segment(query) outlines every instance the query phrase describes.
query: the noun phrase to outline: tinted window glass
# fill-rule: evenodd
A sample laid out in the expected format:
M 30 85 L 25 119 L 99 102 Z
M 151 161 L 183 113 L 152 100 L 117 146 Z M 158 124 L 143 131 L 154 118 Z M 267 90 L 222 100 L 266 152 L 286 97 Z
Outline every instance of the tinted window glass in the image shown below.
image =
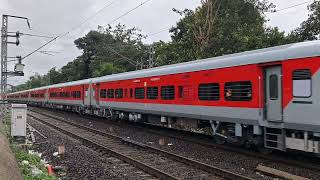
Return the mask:
M 210 83 L 206 84 L 200 84 L 198 90 L 198 96 L 200 100 L 205 100 L 212 101 L 219 100 L 220 96 L 220 92 L 219 85 L 218 83 Z
M 270 98 L 271 100 L 275 100 L 278 99 L 278 76 L 276 75 L 270 75 L 269 78 L 269 90 Z
M 148 87 L 147 90 L 147 98 L 150 99 L 157 99 L 158 97 L 158 87 Z
M 119 99 L 123 98 L 123 89 L 116 89 L 115 92 L 115 96 L 118 100 Z
M 162 86 L 161 89 L 161 98 L 164 100 L 171 100 L 175 99 L 175 90 L 174 86 Z
M 101 89 L 100 92 L 100 98 L 106 98 L 107 97 L 107 93 L 106 89 Z
M 135 98 L 138 99 L 144 99 L 145 97 L 145 89 L 143 88 L 135 88 Z
M 110 98 L 114 98 L 114 89 L 108 89 L 107 92 L 107 97 Z
M 252 98 L 252 86 L 250 81 L 240 81 L 238 82 L 229 82 L 225 83 L 225 99 L 228 101 L 250 101 Z

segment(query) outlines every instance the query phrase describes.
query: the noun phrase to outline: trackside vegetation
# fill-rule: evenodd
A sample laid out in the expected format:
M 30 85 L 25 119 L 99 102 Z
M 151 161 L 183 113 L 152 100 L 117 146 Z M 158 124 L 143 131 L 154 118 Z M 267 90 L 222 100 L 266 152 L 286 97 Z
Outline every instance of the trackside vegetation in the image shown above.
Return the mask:
M 18 163 L 18 165 L 21 171 L 22 177 L 23 175 L 24 180 L 56 180 L 58 179 L 54 176 L 49 176 L 46 169 L 45 165 L 41 162 L 41 158 L 38 156 L 33 154 L 29 154 L 26 150 L 21 147 L 21 145 L 17 144 L 11 140 L 10 133 L 10 128 L 11 124 L 10 119 L 10 113 L 7 113 L 4 119 L 3 126 L 1 129 L 1 133 L 5 134 L 8 138 L 10 141 L 10 147 L 15 156 L 16 159 Z M 37 169 L 37 171 L 41 171 L 42 172 L 37 175 L 36 176 L 33 172 L 32 174 L 32 169 Z

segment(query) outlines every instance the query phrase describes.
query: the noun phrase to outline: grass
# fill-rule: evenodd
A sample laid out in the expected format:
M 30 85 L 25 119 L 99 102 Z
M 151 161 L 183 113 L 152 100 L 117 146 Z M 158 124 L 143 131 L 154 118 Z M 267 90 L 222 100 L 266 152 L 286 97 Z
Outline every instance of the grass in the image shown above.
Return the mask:
M 11 141 L 10 132 L 11 124 L 10 120 L 11 118 L 11 114 L 10 112 L 5 115 L 4 119 L 3 128 L 0 128 L 0 131 L 6 135 L 10 141 L 11 142 L 10 147 L 15 156 L 22 174 L 24 180 L 56 180 L 58 179 L 54 176 L 49 176 L 47 172 L 47 170 L 43 163 L 41 163 L 41 159 L 40 157 L 36 155 L 30 154 L 25 150 L 21 148 L 21 146 Z M 31 170 L 30 165 L 32 165 L 36 167 L 42 171 L 42 173 L 36 176 L 33 176 Z M 23 164 L 22 161 L 27 161 L 30 163 L 28 164 Z

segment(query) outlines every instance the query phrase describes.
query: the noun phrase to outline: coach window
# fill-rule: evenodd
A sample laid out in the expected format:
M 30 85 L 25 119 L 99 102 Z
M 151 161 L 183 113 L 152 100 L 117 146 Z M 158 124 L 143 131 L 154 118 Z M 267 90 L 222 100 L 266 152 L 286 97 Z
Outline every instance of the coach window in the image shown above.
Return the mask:
M 100 98 L 106 98 L 107 96 L 107 94 L 106 89 L 101 89 L 100 92 Z
M 157 99 L 158 97 L 158 87 L 148 87 L 147 90 L 147 99 Z
M 81 92 L 80 91 L 76 91 L 76 96 L 77 98 L 81 98 Z
M 108 89 L 107 92 L 107 97 L 110 98 L 114 98 L 114 89 Z
M 269 89 L 270 99 L 273 100 L 277 100 L 278 98 L 278 76 L 274 74 L 272 75 L 270 75 L 269 78 Z
M 225 99 L 228 101 L 250 101 L 252 98 L 252 85 L 250 81 L 240 81 L 238 82 L 229 82 L 225 83 Z
M 175 99 L 175 87 L 173 86 L 162 86 L 161 89 L 161 98 L 164 100 L 171 100 Z
M 115 97 L 116 99 L 120 99 L 123 98 L 123 89 L 116 89 L 115 92 Z
M 218 83 L 210 83 L 206 84 L 200 84 L 198 88 L 198 94 L 199 100 L 206 101 L 216 101 L 220 99 L 220 87 Z
M 293 96 L 296 97 L 300 97 L 304 98 L 311 97 L 312 93 L 312 89 L 311 72 L 309 69 L 301 69 L 293 71 L 293 79 L 292 77 L 293 83 Z
M 144 99 L 145 97 L 145 89 L 143 88 L 135 88 L 135 99 Z
M 88 97 L 88 89 L 85 89 L 85 97 Z

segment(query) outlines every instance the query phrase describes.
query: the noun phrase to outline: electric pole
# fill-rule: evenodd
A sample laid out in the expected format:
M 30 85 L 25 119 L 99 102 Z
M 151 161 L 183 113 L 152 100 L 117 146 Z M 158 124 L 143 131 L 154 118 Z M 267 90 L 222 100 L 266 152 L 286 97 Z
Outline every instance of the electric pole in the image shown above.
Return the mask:
M 154 47 L 151 45 L 149 48 L 149 57 L 148 64 L 148 68 L 153 68 L 155 66 L 154 53 L 155 55 Z
M 28 18 L 19 16 L 5 15 L 3 15 L 2 18 L 1 39 L 1 89 L 0 87 L 1 93 L 1 100 L 3 104 L 7 103 L 7 95 L 6 97 L 7 89 L 7 81 L 8 75 L 19 76 L 23 75 L 23 72 L 21 72 L 21 68 L 23 70 L 24 65 L 21 64 L 21 56 L 18 60 L 18 64 L 16 64 L 14 72 L 8 72 L 7 65 L 8 60 L 7 62 L 8 55 L 7 57 L 8 44 L 15 44 L 17 47 L 20 43 L 19 40 L 20 36 L 20 32 L 18 31 L 13 35 L 8 35 L 8 19 L 11 18 L 23 19 L 27 20 L 27 23 L 30 30 L 30 26 Z M 15 37 L 17 41 L 13 42 L 8 41 L 8 37 Z
M 7 74 L 4 72 L 7 72 L 7 48 L 8 42 L 7 44 L 8 35 L 7 37 L 8 27 L 8 17 L 7 15 L 3 15 L 2 20 L 1 38 L 1 100 L 5 101 L 6 100 L 6 96 L 5 93 L 7 90 Z

